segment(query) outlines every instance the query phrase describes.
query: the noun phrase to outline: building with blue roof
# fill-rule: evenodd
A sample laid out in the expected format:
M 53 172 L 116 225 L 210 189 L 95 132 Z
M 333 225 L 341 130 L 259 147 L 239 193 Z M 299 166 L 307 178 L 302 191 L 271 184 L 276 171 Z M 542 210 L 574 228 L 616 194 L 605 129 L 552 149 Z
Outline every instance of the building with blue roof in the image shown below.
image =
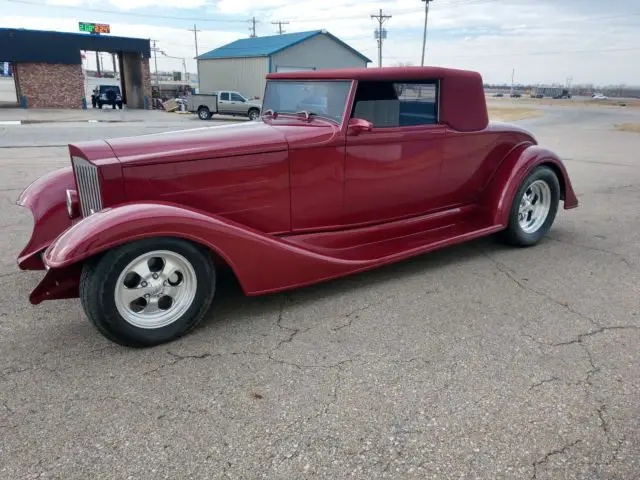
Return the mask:
M 341 40 L 325 30 L 315 30 L 262 37 L 243 38 L 205 53 L 197 57 L 201 93 L 210 93 L 221 90 L 238 91 L 246 97 L 261 97 L 264 91 L 266 75 L 271 72 L 279 72 L 341 68 L 365 68 L 371 60 Z

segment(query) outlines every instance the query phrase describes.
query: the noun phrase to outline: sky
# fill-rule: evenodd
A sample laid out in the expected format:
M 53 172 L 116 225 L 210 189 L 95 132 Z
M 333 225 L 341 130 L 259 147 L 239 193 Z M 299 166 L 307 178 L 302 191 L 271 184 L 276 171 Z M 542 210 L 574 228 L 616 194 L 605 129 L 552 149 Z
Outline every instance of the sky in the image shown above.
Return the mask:
M 551 84 L 640 85 L 640 0 L 432 0 L 429 8 L 426 65 L 471 69 L 480 72 L 487 83 L 511 83 L 512 73 L 516 84 Z M 370 17 L 382 8 L 384 14 L 393 16 L 384 25 L 389 35 L 383 46 L 383 66 L 420 65 L 424 19 L 424 2 L 420 0 L 398 0 L 376 1 L 354 0 L 0 0 L 0 27 L 26 28 L 78 32 L 78 21 L 109 23 L 113 35 L 155 39 L 160 50 L 173 58 L 158 55 L 158 70 L 182 70 L 182 58 L 186 60 L 187 71 L 196 72 L 193 26 L 197 24 L 199 52 L 203 53 L 240 38 L 249 36 L 249 18 L 255 16 L 258 21 L 256 32 L 258 36 L 277 35 L 276 21 L 289 21 L 283 28 L 288 32 L 326 29 L 374 61 L 369 66 L 377 66 L 377 43 L 373 36 L 376 22 Z

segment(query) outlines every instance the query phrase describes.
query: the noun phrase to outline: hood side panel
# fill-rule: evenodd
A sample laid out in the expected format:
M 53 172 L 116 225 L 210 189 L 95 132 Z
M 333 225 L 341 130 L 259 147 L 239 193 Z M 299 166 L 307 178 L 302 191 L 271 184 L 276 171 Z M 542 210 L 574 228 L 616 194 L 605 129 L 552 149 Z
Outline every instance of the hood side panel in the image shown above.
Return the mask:
M 107 140 L 114 153 L 123 165 L 147 165 L 163 163 L 208 159 L 257 153 L 263 153 L 287 150 L 287 143 L 284 135 L 260 121 L 248 122 L 148 135 Z
M 125 164 L 124 169 L 125 190 L 129 201 L 164 201 L 186 206 L 224 217 L 263 232 L 274 233 L 288 232 L 290 228 L 290 190 L 288 153 L 284 151 L 226 157 L 139 165 L 135 163 Z

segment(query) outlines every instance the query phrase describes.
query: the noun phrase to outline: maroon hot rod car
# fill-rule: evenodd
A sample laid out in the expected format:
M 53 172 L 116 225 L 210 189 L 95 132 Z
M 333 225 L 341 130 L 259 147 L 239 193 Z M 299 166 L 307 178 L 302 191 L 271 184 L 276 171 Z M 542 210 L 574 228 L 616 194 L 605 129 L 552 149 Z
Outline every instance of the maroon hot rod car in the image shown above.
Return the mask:
M 533 246 L 551 228 L 561 199 L 566 210 L 579 205 L 563 163 L 554 153 L 539 146 L 531 134 L 517 126 L 489 122 L 481 75 L 474 72 L 449 69 L 412 67 L 301 72 L 268 74 L 261 119 L 255 122 L 69 145 L 71 165 L 40 178 L 24 191 L 17 202 L 31 209 L 35 222 L 32 238 L 17 259 L 21 269 L 47 269 L 45 277 L 29 296 L 34 305 L 44 300 L 79 297 L 90 321 L 108 338 L 123 345 L 146 346 L 167 342 L 184 334 L 203 318 L 214 297 L 216 273 L 222 266 L 232 269 L 246 295 L 257 295 L 303 286 L 376 267 L 474 238 L 499 232 L 512 245 Z

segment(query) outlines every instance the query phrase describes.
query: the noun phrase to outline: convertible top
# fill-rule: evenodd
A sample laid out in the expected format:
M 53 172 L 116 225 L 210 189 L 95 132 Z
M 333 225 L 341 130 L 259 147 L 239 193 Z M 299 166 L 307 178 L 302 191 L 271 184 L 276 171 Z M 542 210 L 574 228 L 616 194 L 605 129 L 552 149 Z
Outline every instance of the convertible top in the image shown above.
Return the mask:
M 383 68 L 365 68 L 343 69 L 310 70 L 289 72 L 271 73 L 267 74 L 267 79 L 345 79 L 375 81 L 396 80 L 400 79 L 407 80 L 416 80 L 428 78 L 437 78 L 441 79 L 450 78 L 461 78 L 480 79 L 480 75 L 476 72 L 458 69 L 451 69 L 439 67 L 385 67 Z
M 380 68 L 336 69 L 271 73 L 266 76 L 267 80 L 331 80 L 386 81 L 405 82 L 425 80 L 440 80 L 440 122 L 447 124 L 452 128 L 459 131 L 478 131 L 483 130 L 487 127 L 489 122 L 482 78 L 480 74 L 473 71 L 435 67 L 386 67 Z

